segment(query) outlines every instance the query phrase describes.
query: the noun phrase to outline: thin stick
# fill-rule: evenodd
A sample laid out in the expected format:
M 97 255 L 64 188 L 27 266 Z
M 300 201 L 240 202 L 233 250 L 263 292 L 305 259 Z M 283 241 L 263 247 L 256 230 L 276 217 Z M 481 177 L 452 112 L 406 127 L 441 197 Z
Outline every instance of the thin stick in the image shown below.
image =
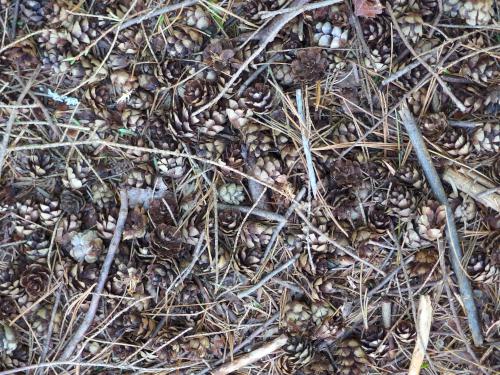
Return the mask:
M 262 258 L 265 262 L 268 257 L 277 238 L 279 234 L 286 224 L 288 219 L 295 210 L 297 206 L 303 198 L 307 189 L 304 186 L 299 192 L 284 215 L 284 220 L 279 223 L 274 230 L 270 240 L 266 247 L 264 254 Z
M 213 372 L 213 375 L 224 375 L 232 373 L 244 367 L 256 362 L 261 359 L 271 354 L 282 347 L 287 344 L 289 338 L 285 335 L 280 335 L 272 341 L 253 351 L 240 357 L 237 359 L 222 366 L 218 369 Z
M 237 294 L 237 298 L 242 298 L 246 297 L 250 295 L 259 289 L 269 281 L 275 276 L 283 271 L 289 267 L 296 262 L 299 258 L 301 254 L 297 254 L 285 263 L 268 274 L 264 277 L 256 284 L 248 289 Z
M 387 10 L 392 20 L 393 24 L 397 31 L 400 37 L 407 48 L 418 61 L 428 70 L 441 86 L 444 93 L 446 93 L 455 104 L 462 112 L 466 112 L 466 108 L 464 105 L 451 91 L 448 86 L 441 78 L 416 52 L 410 44 L 403 33 L 397 21 L 390 5 L 391 4 L 386 4 Z
M 263 218 L 271 221 L 286 222 L 286 218 L 284 216 L 268 211 L 256 208 L 246 206 L 242 206 L 223 204 L 219 204 L 218 207 L 222 210 L 236 210 L 246 214 L 249 213 Z
M 11 40 L 15 40 L 17 29 L 17 23 L 18 19 L 19 11 L 20 0 L 16 0 L 14 5 L 13 16 L 11 22 Z
M 146 20 L 159 16 L 165 13 L 170 12 L 187 7 L 197 4 L 200 0 L 187 0 L 180 3 L 168 5 L 147 13 L 140 16 L 135 17 L 123 23 L 118 29 L 119 32 L 127 28 L 137 24 L 141 23 Z
M 60 358 L 64 361 L 69 359 L 89 328 L 96 314 L 100 299 L 103 290 L 116 252 L 120 243 L 128 212 L 128 197 L 125 190 L 120 190 L 120 208 L 115 230 L 108 249 L 96 287 L 88 310 L 81 324 L 70 340 Z
M 269 43 L 273 41 L 283 27 L 290 21 L 304 11 L 302 7 L 307 4 L 310 0 L 295 0 L 291 7 L 297 7 L 297 9 L 291 12 L 278 16 L 265 28 L 259 32 L 261 41 L 259 46 L 242 64 L 225 86 L 214 99 L 193 113 L 193 116 L 195 116 L 211 107 L 219 101 L 239 78 L 241 74 L 245 71 L 253 60 L 262 53 Z
M 417 60 L 394 73 L 392 74 L 381 82 L 381 86 L 384 86 L 396 80 L 410 71 L 417 67 L 421 65 L 421 61 Z M 422 55 L 421 57 L 423 61 L 428 60 L 429 58 L 434 56 L 434 50 L 431 50 Z
M 422 136 L 413 116 L 405 103 L 400 111 L 401 118 L 406 129 L 414 150 L 430 185 L 432 191 L 440 203 L 446 207 L 447 236 L 450 246 L 450 250 L 449 255 L 452 267 L 456 275 L 467 316 L 469 325 L 475 346 L 482 346 L 483 340 L 478 315 L 470 282 L 462 267 L 461 261 L 463 256 L 454 220 L 452 211 L 442 184 L 429 154 Z
M 304 113 L 304 104 L 302 95 L 302 91 L 300 88 L 296 90 L 296 97 L 297 109 L 299 117 L 300 127 L 303 147 L 306 160 L 309 181 L 313 197 L 316 196 L 317 188 L 317 183 L 310 147 L 310 142 L 306 132 L 308 129 Z
M 232 352 L 233 355 L 237 353 L 247 345 L 253 342 L 255 338 L 259 335 L 265 330 L 280 317 L 281 314 L 279 310 L 270 318 L 256 330 L 243 341 L 234 348 Z M 197 373 L 196 375 L 204 375 L 210 372 L 211 368 L 208 368 Z M 219 365 L 224 363 L 224 359 L 218 359 L 212 366 L 212 368 Z
M 56 293 L 55 300 L 51 314 L 51 317 L 47 331 L 46 337 L 44 345 L 41 356 L 40 357 L 40 362 L 44 362 L 46 358 L 48 351 L 49 347 L 54 326 L 54 322 L 57 314 L 57 309 L 58 309 L 61 297 L 62 289 L 60 285 Z M 36 369 L 35 374 L 39 371 L 37 370 Z
M 6 154 L 8 150 L 8 145 L 13 125 L 18 113 L 18 109 L 14 108 L 11 113 L 6 125 L 2 141 L 0 148 L 0 177 L 2 174 L 2 172 L 5 161 Z M 31 87 L 33 83 L 42 68 L 39 65 L 31 77 L 26 85 L 21 92 L 17 100 L 16 105 L 21 105 L 21 104 Z

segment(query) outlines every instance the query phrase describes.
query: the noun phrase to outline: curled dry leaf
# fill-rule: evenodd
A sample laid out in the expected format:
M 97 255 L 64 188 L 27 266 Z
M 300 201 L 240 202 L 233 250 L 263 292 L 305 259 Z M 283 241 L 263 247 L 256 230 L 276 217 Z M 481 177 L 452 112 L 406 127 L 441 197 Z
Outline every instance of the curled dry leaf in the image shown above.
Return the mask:
M 357 16 L 371 18 L 375 17 L 380 14 L 381 14 L 383 10 L 383 6 L 381 4 L 379 0 L 354 0 L 355 15 Z

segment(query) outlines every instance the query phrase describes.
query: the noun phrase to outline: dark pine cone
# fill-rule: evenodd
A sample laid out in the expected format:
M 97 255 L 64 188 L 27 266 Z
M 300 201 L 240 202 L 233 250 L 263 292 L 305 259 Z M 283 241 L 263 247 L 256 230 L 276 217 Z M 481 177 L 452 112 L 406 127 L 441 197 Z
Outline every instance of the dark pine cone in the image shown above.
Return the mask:
M 291 66 L 292 72 L 297 79 L 303 81 L 316 81 L 321 80 L 325 73 L 328 66 L 328 60 L 324 56 L 321 49 L 317 48 L 300 50 L 297 54 L 297 58 L 292 62 Z
M 46 267 L 39 264 L 30 264 L 26 268 L 22 274 L 20 279 L 20 283 L 25 289 L 27 294 L 33 298 L 37 298 L 41 296 L 46 290 L 49 283 L 50 273 Z

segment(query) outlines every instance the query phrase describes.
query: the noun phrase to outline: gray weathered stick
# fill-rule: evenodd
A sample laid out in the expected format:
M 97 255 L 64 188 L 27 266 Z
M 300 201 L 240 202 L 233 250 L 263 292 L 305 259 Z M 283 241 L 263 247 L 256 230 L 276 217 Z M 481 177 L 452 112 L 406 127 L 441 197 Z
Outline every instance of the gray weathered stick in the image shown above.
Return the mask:
M 300 88 L 296 90 L 296 94 L 297 110 L 299 115 L 299 119 L 301 124 L 301 134 L 303 147 L 306 160 L 308 174 L 312 195 L 315 196 L 317 191 L 317 182 L 310 147 L 310 142 L 308 137 L 306 134 L 307 129 L 307 125 L 304 113 L 304 104 L 302 95 L 302 91 Z
M 474 302 L 472 288 L 469 280 L 463 269 L 461 262 L 463 256 L 459 241 L 457 229 L 455 224 L 452 210 L 449 203 L 441 181 L 433 164 L 431 158 L 419 129 L 412 114 L 404 102 L 400 113 L 402 120 L 419 161 L 426 176 L 432 191 L 440 203 L 446 207 L 447 235 L 450 246 L 449 258 L 453 269 L 456 275 L 467 316 L 469 325 L 474 343 L 477 347 L 483 345 L 483 338 L 479 322 L 477 310 Z
M 91 325 L 97 311 L 101 295 L 105 285 L 115 254 L 119 246 L 124 228 L 128 212 L 128 197 L 126 191 L 122 190 L 120 193 L 120 208 L 115 231 L 111 240 L 108 251 L 101 270 L 96 288 L 94 291 L 92 299 L 88 310 L 82 322 L 66 346 L 61 356 L 62 361 L 67 361 L 71 356 L 79 343 L 83 338 L 88 329 Z

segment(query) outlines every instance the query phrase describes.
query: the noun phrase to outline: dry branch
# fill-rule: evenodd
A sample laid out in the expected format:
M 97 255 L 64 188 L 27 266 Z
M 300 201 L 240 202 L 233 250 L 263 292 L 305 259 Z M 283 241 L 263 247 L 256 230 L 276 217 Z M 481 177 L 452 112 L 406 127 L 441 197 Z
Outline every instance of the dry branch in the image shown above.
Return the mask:
M 213 375 L 223 375 L 230 374 L 242 368 L 258 361 L 266 356 L 271 354 L 285 345 L 288 341 L 288 337 L 285 335 L 280 335 L 272 341 L 253 351 L 240 357 L 235 360 L 223 365 L 219 368 L 213 372 Z
M 461 263 L 463 255 L 460 244 L 452 210 L 440 179 L 434 166 L 420 131 L 412 114 L 405 103 L 402 107 L 400 113 L 402 120 L 419 161 L 426 176 L 432 191 L 440 203 L 446 207 L 447 236 L 450 247 L 449 256 L 453 270 L 456 275 L 467 316 L 469 325 L 475 346 L 482 346 L 483 340 L 478 315 L 470 282 L 464 271 Z
M 95 291 L 94 292 L 89 308 L 81 324 L 70 340 L 60 358 L 64 361 L 69 359 L 89 328 L 95 316 L 104 287 L 116 252 L 120 243 L 128 212 L 128 197 L 126 191 L 122 190 L 120 193 L 120 206 L 119 215 L 116 224 L 116 228 L 110 243 L 108 251 L 105 258 Z

